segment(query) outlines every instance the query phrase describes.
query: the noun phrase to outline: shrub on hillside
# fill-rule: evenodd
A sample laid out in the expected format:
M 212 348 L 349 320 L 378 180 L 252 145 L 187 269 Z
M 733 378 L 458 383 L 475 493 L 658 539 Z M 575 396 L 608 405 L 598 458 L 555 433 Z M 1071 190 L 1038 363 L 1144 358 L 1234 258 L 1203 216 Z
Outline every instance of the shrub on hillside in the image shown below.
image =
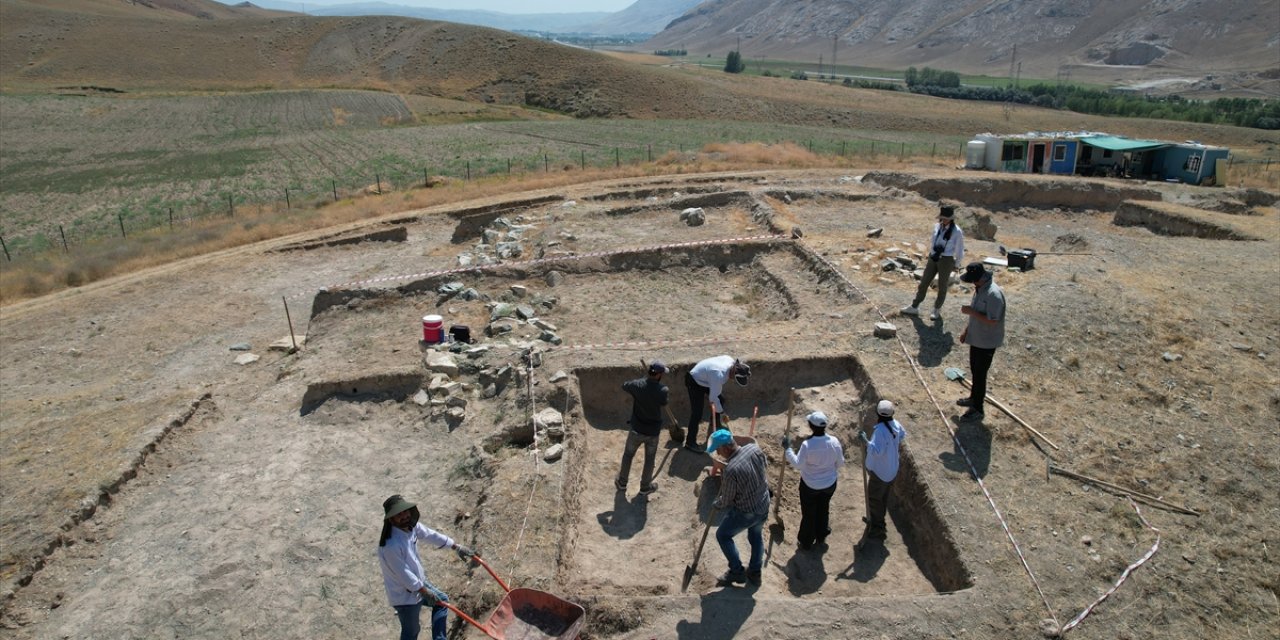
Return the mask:
M 724 72 L 737 74 L 745 70 L 745 64 L 742 59 L 740 52 L 736 51 L 730 51 L 726 58 L 726 63 L 724 68 Z

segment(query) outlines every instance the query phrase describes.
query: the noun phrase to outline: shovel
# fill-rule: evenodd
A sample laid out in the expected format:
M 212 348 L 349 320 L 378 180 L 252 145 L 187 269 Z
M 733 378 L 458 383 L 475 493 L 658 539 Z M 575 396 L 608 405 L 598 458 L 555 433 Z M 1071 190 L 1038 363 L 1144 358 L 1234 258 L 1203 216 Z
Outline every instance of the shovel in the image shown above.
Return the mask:
M 780 467 L 778 485 L 775 494 L 775 520 L 779 527 L 784 527 L 780 513 L 780 504 L 784 486 L 783 481 L 786 469 L 789 464 L 786 459 L 784 450 Z M 792 415 L 794 411 L 794 388 L 789 388 L 787 416 L 786 428 L 783 435 L 788 437 L 791 433 L 792 423 Z
M 985 401 L 989 403 L 1011 418 L 1021 426 L 1056 450 L 1061 448 L 1048 438 L 1028 424 L 1016 415 L 1007 407 L 988 393 L 985 397 Z M 971 383 L 966 379 L 965 374 L 961 369 L 952 367 L 944 370 L 944 373 L 949 380 L 958 380 L 967 389 L 971 389 Z
M 691 563 L 686 567 L 682 581 L 681 590 L 681 594 L 686 592 L 697 569 L 701 555 L 708 537 L 709 531 L 718 514 L 718 509 L 713 507 L 710 512 L 699 543 Z M 724 485 L 722 481 L 720 486 L 722 491 Z

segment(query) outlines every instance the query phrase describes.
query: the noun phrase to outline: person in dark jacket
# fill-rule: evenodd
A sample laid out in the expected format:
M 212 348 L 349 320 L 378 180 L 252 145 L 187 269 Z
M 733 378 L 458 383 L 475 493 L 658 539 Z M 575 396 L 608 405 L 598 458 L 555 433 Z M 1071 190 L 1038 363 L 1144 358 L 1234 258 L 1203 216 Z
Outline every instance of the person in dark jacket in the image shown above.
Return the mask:
M 649 365 L 647 377 L 626 381 L 621 388 L 633 398 L 629 432 L 622 457 L 620 470 L 614 484 L 618 491 L 625 493 L 633 459 L 640 446 L 644 446 L 645 455 L 641 477 L 640 493 L 647 496 L 658 489 L 653 479 L 656 451 L 662 428 L 662 412 L 669 400 L 669 388 L 660 381 L 668 369 L 664 363 L 655 360 Z

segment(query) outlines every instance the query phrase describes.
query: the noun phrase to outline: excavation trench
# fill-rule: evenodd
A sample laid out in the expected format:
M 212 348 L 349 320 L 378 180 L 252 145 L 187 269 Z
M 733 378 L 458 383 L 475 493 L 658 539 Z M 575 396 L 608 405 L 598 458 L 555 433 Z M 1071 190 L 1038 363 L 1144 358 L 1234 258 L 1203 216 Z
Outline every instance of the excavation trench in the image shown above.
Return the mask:
M 900 475 L 893 485 L 890 513 L 890 545 L 854 554 L 853 545 L 862 533 L 863 504 L 859 448 L 855 447 L 856 428 L 872 423 L 878 395 L 865 369 L 854 357 L 824 357 L 793 360 L 754 360 L 751 384 L 725 390 L 726 406 L 735 435 L 749 435 L 752 411 L 758 411 L 754 436 L 769 458 L 768 480 L 780 501 L 780 522 L 771 518 L 765 536 L 769 551 L 764 582 L 756 596 L 837 598 L 951 592 L 972 587 L 972 579 L 933 497 L 917 472 L 909 445 L 903 452 Z M 583 466 L 566 487 L 566 503 L 584 505 L 566 538 L 568 578 L 592 591 L 622 595 L 678 593 L 684 565 L 691 559 L 718 483 L 705 475 L 712 457 L 686 451 L 664 434 L 660 440 L 655 478 L 660 488 L 655 500 L 637 494 L 643 452 L 634 461 L 626 492 L 617 492 L 613 484 L 628 430 L 629 398 L 619 389 L 622 382 L 642 376 L 638 361 L 635 366 L 594 368 L 576 371 L 584 418 L 576 434 L 576 461 Z M 821 409 L 834 419 L 831 433 L 844 443 L 848 460 L 832 502 L 831 537 L 822 552 L 796 550 L 795 533 L 799 523 L 796 471 L 789 470 L 779 490 L 782 455 L 780 439 L 787 426 L 787 395 L 790 388 L 797 391 L 792 426 L 794 434 L 807 435 L 803 417 L 808 411 Z M 690 413 L 683 377 L 693 362 L 669 362 L 670 409 L 683 426 Z M 714 542 L 709 542 L 693 589 L 714 588 L 711 577 L 724 570 L 724 560 Z M 628 571 L 620 571 L 607 558 L 627 558 Z M 699 441 L 707 439 L 705 417 Z

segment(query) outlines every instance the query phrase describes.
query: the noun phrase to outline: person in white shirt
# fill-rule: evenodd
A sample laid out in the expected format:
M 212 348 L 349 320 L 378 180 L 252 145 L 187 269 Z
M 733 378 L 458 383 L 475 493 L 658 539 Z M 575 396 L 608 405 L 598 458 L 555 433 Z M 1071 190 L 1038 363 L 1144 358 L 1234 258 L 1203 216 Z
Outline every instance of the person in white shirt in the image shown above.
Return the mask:
M 813 434 L 801 444 L 798 452 L 792 451 L 789 433 L 782 438 L 786 461 L 800 472 L 799 494 L 801 517 L 797 538 L 799 549 L 806 550 L 816 545 L 823 545 L 831 530 L 829 524 L 829 505 L 837 486 L 838 474 L 845 461 L 842 445 L 834 436 L 827 435 L 828 418 L 822 411 L 813 411 L 806 419 Z
M 420 512 L 415 505 L 396 493 L 383 502 L 384 518 L 382 531 L 379 542 L 378 556 L 388 601 L 396 612 L 401 627 L 400 640 L 416 640 L 421 632 L 420 613 L 423 604 L 432 606 L 432 640 L 446 640 L 448 610 L 441 603 L 448 601 L 448 596 L 428 581 L 417 550 L 417 542 L 422 541 L 438 549 L 451 548 L 463 561 L 468 561 L 474 556 L 474 552 L 450 538 L 419 523 Z
M 727 419 L 722 394 L 723 388 L 731 377 L 741 386 L 746 386 L 751 375 L 750 366 L 729 355 L 723 355 L 705 359 L 699 362 L 686 373 L 685 382 L 689 397 L 691 413 L 685 440 L 686 449 L 700 454 L 704 450 L 698 446 L 698 440 L 700 425 L 708 399 L 716 413 L 716 424 L 711 425 L 709 432 L 722 428 Z
M 887 530 L 885 519 L 891 486 L 899 471 L 899 450 L 907 434 L 902 425 L 893 418 L 896 409 L 893 403 L 882 399 L 877 406 L 878 421 L 872 428 L 872 436 L 868 439 L 864 430 L 858 433 L 866 445 L 865 467 L 868 471 L 867 488 L 868 515 L 864 519 L 867 525 L 860 547 L 867 541 L 884 542 Z
M 954 221 L 954 206 L 941 206 L 937 223 L 934 228 L 924 272 L 911 305 L 903 308 L 900 313 L 915 316 L 919 315 L 919 306 L 925 299 L 930 286 L 936 275 L 938 282 L 934 309 L 931 313 L 931 320 L 940 320 L 940 311 L 947 296 L 950 277 L 957 264 L 962 264 L 964 255 L 964 234 Z

